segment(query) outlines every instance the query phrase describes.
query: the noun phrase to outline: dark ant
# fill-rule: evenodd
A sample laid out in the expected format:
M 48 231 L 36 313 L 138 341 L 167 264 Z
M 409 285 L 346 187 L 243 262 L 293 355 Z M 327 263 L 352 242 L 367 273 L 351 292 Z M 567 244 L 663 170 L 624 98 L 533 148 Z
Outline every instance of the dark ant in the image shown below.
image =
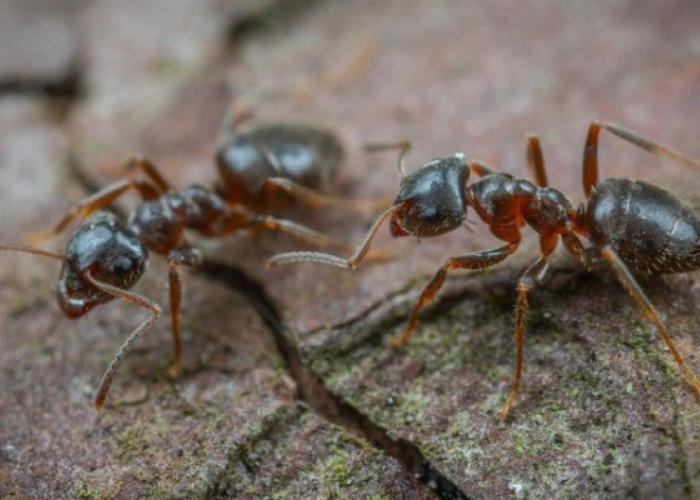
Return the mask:
M 583 184 L 586 202 L 576 209 L 561 192 L 548 186 L 543 156 L 538 136 L 530 136 L 528 143 L 528 165 L 534 171 L 536 183 L 494 171 L 483 163 L 467 160 L 462 153 L 433 160 L 407 176 L 404 171 L 404 157 L 410 147 L 410 142 L 369 146 L 374 150 L 400 148 L 398 168 L 401 179 L 400 190 L 392 206 L 384 211 L 369 231 L 362 244 L 348 260 L 319 252 L 294 252 L 277 255 L 268 262 L 269 267 L 303 261 L 320 263 L 354 269 L 360 265 L 381 225 L 389 219 L 392 236 L 434 237 L 454 230 L 465 222 L 468 207 L 472 207 L 494 235 L 507 244 L 497 248 L 449 258 L 427 285 L 413 308 L 409 323 L 403 333 L 392 338 L 390 343 L 395 346 L 406 344 L 415 329 L 421 309 L 432 300 L 443 284 L 448 272 L 460 269 L 484 269 L 503 261 L 517 250 L 521 239 L 520 229 L 527 224 L 539 234 L 542 256 L 519 278 L 515 326 L 517 356 L 513 385 L 508 398 L 499 413 L 500 418 L 506 417 L 518 394 L 522 371 L 529 291 L 544 280 L 551 256 L 561 238 L 565 249 L 590 269 L 596 253 L 612 266 L 619 280 L 660 334 L 689 383 L 700 395 L 700 383 L 679 353 L 657 313 L 630 270 L 646 274 L 677 273 L 700 269 L 700 222 L 693 212 L 668 192 L 648 183 L 626 179 L 609 179 L 598 182 L 598 137 L 602 128 L 652 153 L 668 156 L 699 168 L 700 161 L 668 148 L 612 123 L 593 122 L 590 126 L 583 156 Z M 578 236 L 587 238 L 593 245 L 593 249 L 585 249 Z M 468 185 L 469 176 L 472 172 L 481 178 Z
M 151 314 L 129 336 L 114 356 L 101 382 L 95 398 L 95 408 L 102 407 L 116 372 L 138 338 L 151 328 L 162 312 L 161 307 L 149 299 L 128 291 L 144 274 L 149 252 L 165 256 L 169 269 L 169 286 L 174 356 L 168 375 L 175 377 L 181 369 L 182 349 L 179 321 L 182 291 L 179 266 L 197 266 L 201 261 L 200 253 L 186 240 L 185 229 L 207 237 L 219 237 L 243 230 L 257 229 L 286 232 L 302 240 L 318 245 L 348 246 L 297 223 L 261 214 L 262 207 L 274 203 L 282 192 L 313 205 L 326 204 L 348 209 L 366 210 L 373 204 L 338 199 L 318 194 L 313 190 L 332 177 L 343 157 L 343 149 L 336 136 L 324 129 L 290 124 L 269 124 L 238 132 L 234 128 L 250 113 L 239 110 L 234 113 L 233 127 L 228 114 L 222 126 L 227 135 L 216 156 L 222 183 L 214 191 L 195 184 L 178 193 L 151 162 L 145 159 L 132 159 L 125 165 L 129 169 L 139 169 L 147 180 L 122 180 L 109 185 L 74 206 L 49 233 L 30 238 L 40 240 L 58 235 L 76 218 L 86 219 L 69 238 L 64 255 L 25 245 L 0 245 L 0 250 L 13 250 L 62 260 L 63 266 L 57 288 L 59 305 L 69 318 L 81 317 L 100 304 L 119 298 L 147 310 Z M 123 225 L 114 215 L 101 210 L 132 189 L 143 199 Z

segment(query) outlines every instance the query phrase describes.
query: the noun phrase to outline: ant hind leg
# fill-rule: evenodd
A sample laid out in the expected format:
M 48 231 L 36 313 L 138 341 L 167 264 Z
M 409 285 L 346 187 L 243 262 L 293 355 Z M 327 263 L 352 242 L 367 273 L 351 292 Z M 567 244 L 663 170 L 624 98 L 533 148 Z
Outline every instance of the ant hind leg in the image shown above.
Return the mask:
M 590 196 L 593 188 L 598 182 L 598 151 L 599 133 L 603 129 L 651 153 L 662 156 L 667 156 L 675 160 L 693 167 L 700 169 L 700 159 L 692 157 L 682 152 L 657 143 L 637 133 L 613 123 L 593 121 L 590 125 L 584 150 L 583 159 L 583 184 L 586 197 Z
M 648 320 L 653 323 L 658 332 L 661 336 L 672 354 L 676 362 L 687 380 L 700 396 L 700 382 L 690 368 L 686 365 L 682 356 L 677 349 L 666 328 L 654 307 L 634 277 L 619 256 L 614 252 L 610 246 L 605 246 L 600 251 L 601 256 L 612 266 L 619 280 Z

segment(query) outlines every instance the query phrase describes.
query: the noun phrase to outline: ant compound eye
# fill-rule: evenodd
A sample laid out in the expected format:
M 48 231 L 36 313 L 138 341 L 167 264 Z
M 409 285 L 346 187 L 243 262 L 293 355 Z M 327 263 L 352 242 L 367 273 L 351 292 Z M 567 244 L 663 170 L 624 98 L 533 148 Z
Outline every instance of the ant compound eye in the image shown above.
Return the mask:
M 126 257 L 121 256 L 116 258 L 112 270 L 114 274 L 123 276 L 129 274 L 132 270 L 134 266 L 132 265 L 134 264 L 132 260 Z
M 425 208 L 420 215 L 422 219 L 426 222 L 436 222 L 440 219 L 438 210 L 435 206 L 431 206 Z

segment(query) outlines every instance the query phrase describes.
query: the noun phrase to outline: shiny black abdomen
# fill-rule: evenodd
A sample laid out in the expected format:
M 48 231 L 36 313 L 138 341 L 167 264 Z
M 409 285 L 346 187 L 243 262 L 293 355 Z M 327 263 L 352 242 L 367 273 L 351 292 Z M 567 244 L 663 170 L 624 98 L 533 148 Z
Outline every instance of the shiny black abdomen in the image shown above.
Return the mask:
M 665 190 L 644 182 L 625 179 L 608 179 L 596 186 L 587 204 L 587 222 L 591 241 L 598 246 L 609 245 L 627 265 L 636 270 L 651 273 L 667 273 L 686 272 L 700 268 L 700 222 L 691 210 Z
M 257 126 L 235 134 L 232 139 L 220 148 L 217 157 L 217 165 L 227 193 L 244 202 L 253 199 L 269 177 L 283 177 L 306 187 L 318 189 L 334 178 L 343 159 L 343 148 L 338 138 L 333 134 L 321 128 L 308 125 L 294 124 L 271 124 Z

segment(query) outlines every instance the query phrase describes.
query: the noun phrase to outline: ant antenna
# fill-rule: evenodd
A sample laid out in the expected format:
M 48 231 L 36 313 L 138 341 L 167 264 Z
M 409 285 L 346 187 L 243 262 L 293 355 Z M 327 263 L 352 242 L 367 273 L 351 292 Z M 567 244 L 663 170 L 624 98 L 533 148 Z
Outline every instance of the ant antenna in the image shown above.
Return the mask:
M 15 251 L 53 258 L 62 261 L 66 260 L 64 256 L 60 254 L 30 246 L 22 245 L 0 245 L 0 251 Z
M 370 143 L 365 145 L 365 150 L 368 152 L 376 152 L 397 149 L 399 149 L 399 154 L 397 162 L 397 168 L 400 180 L 406 176 L 405 167 L 405 157 L 412 147 L 412 143 L 406 139 L 395 143 Z
M 363 259 L 367 256 L 373 240 L 382 224 L 393 215 L 399 207 L 393 206 L 383 212 L 368 232 L 363 242 L 353 255 L 347 259 L 321 252 L 310 252 L 306 251 L 282 253 L 271 258 L 267 261 L 267 269 L 273 269 L 280 265 L 284 265 L 296 262 L 316 262 L 343 268 L 349 268 L 353 269 L 359 266 Z

